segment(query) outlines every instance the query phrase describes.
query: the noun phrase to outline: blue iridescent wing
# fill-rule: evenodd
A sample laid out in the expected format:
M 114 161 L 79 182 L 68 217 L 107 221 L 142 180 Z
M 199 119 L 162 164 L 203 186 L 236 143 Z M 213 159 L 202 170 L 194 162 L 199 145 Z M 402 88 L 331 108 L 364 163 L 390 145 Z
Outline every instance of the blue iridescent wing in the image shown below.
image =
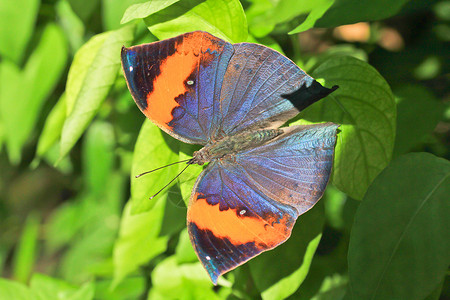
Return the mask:
M 229 62 L 225 73 L 220 96 L 221 118 L 220 128 L 214 134 L 219 137 L 238 133 L 247 130 L 266 128 L 277 128 L 296 115 L 306 107 L 327 95 L 337 88 L 326 89 L 302 70 L 292 61 L 278 52 L 262 45 L 246 43 L 233 44 L 234 53 Z
M 312 207 L 321 197 L 328 181 L 331 169 L 338 125 L 328 123 L 309 126 L 295 126 L 282 129 L 286 132 L 267 144 L 236 155 L 234 159 L 220 159 L 212 162 L 202 173 L 197 180 L 192 193 L 188 210 L 188 229 L 191 241 L 200 260 L 215 284 L 219 276 L 237 267 L 262 252 L 273 248 L 287 240 L 297 217 Z

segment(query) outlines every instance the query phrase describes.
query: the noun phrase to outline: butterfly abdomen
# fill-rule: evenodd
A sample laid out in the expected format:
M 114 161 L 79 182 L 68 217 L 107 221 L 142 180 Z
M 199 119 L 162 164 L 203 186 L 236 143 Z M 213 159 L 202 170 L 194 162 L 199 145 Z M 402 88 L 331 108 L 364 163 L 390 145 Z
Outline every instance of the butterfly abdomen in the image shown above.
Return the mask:
M 260 146 L 282 134 L 284 130 L 278 129 L 265 129 L 254 131 L 245 132 L 232 136 L 228 136 L 218 141 L 207 145 L 195 153 L 191 163 L 197 164 L 201 165 L 212 160 L 222 158 L 228 155 L 233 155 L 242 151 Z

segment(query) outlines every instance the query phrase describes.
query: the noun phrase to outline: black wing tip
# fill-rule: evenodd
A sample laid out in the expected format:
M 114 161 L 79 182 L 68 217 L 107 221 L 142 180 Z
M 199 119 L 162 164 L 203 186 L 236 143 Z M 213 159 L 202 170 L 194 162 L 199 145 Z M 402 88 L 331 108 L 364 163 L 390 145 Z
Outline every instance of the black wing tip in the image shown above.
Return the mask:
M 331 88 L 327 88 L 323 86 L 317 81 L 313 80 L 311 84 L 307 87 L 304 83 L 300 88 L 289 94 L 284 94 L 280 96 L 291 101 L 294 106 L 300 111 L 301 111 L 310 105 L 327 96 L 339 88 L 339 86 L 335 85 Z

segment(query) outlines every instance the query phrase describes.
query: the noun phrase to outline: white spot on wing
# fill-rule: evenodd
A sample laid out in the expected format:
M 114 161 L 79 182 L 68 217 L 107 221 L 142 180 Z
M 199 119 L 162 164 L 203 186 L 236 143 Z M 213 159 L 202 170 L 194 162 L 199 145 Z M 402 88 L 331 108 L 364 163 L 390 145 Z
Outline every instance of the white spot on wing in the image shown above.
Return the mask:
M 131 72 L 133 71 L 133 67 L 131 65 L 129 68 L 130 73 Z

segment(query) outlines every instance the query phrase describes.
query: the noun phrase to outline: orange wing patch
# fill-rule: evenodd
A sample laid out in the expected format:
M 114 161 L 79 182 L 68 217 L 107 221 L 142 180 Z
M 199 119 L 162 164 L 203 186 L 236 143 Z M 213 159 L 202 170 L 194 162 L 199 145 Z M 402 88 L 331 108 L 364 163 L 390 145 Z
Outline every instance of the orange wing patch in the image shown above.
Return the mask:
M 290 237 L 292 226 L 291 218 L 287 213 L 282 219 L 278 220 L 272 215 L 266 218 L 245 216 L 246 210 L 240 210 L 239 212 L 235 209 L 219 210 L 219 204 L 215 205 L 211 205 L 207 203 L 206 199 L 196 198 L 200 195 L 196 194 L 188 211 L 188 222 L 194 222 L 199 229 L 205 229 L 210 231 L 218 238 L 227 239 L 232 243 L 236 245 L 253 242 L 260 248 L 268 249 L 274 247 Z
M 222 47 L 217 44 L 216 38 L 207 33 L 201 32 L 192 32 L 194 33 L 184 35 L 182 40 L 174 45 L 176 52 L 162 61 L 159 67 L 161 72 L 155 79 L 153 83 L 153 91 L 147 95 L 148 108 L 143 112 L 160 127 L 171 128 L 168 124 L 173 118 L 172 113 L 173 109 L 179 105 L 175 99 L 189 91 L 186 85 L 187 80 L 193 73 L 197 73 L 200 64 L 209 62 L 213 57 L 210 52 L 219 50 L 220 52 Z

